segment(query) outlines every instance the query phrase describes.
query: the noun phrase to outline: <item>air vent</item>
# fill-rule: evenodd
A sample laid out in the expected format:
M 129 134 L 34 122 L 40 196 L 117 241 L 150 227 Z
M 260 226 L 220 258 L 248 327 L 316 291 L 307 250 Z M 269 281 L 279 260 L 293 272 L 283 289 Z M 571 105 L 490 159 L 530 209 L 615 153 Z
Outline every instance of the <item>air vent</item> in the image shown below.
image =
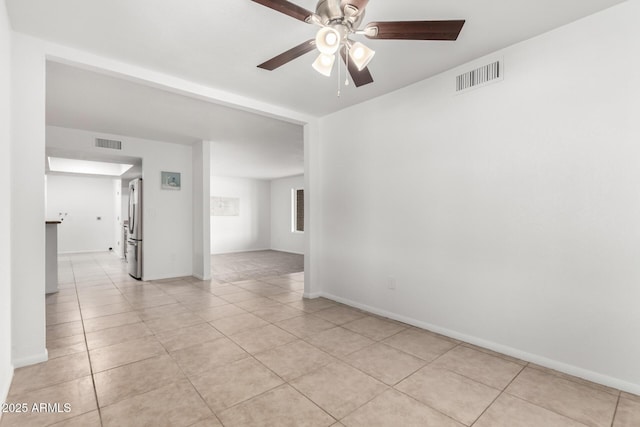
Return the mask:
M 456 76 L 456 92 L 462 92 L 488 83 L 493 81 L 502 79 L 502 65 L 500 60 L 478 68 L 463 74 Z
M 96 147 L 109 149 L 120 150 L 122 149 L 122 141 L 113 140 L 98 138 L 96 138 L 95 143 Z

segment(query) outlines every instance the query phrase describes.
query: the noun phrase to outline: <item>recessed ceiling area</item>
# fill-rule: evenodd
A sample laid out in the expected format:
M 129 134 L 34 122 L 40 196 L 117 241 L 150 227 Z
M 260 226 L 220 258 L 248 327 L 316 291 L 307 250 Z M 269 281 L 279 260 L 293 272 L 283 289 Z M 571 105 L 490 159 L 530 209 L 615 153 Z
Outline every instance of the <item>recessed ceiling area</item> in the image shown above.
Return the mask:
M 212 141 L 212 157 L 211 170 L 214 175 L 262 179 L 272 179 L 304 173 L 303 129 L 300 125 L 196 99 L 95 72 L 47 61 L 47 81 L 46 120 L 48 125 L 189 145 L 202 140 Z
M 65 45 L 157 71 L 308 114 L 322 116 L 411 84 L 505 47 L 530 38 L 619 3 L 624 0 L 483 0 L 428 0 L 370 0 L 363 23 L 371 21 L 465 19 L 466 23 L 457 41 L 436 42 L 371 40 L 366 44 L 377 52 L 369 68 L 376 82 L 359 88 L 352 85 L 343 89 L 340 99 L 336 95 L 338 79 L 321 76 L 310 67 L 316 55 L 308 54 L 274 71 L 260 70 L 257 65 L 315 36 L 317 27 L 296 20 L 249 0 L 112 0 L 108 1 L 48 0 L 6 0 L 14 30 Z M 297 5 L 315 11 L 316 0 L 294 0 Z

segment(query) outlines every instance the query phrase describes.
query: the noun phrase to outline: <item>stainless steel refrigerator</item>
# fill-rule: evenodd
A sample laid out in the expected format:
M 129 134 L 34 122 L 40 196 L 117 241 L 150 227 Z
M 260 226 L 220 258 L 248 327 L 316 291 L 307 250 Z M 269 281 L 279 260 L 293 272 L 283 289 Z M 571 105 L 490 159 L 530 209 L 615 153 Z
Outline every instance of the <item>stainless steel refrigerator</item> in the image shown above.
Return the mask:
M 137 279 L 141 279 L 143 270 L 142 259 L 143 230 L 142 217 L 142 178 L 130 181 L 129 186 L 128 228 L 127 251 L 127 255 L 128 273 L 133 277 Z

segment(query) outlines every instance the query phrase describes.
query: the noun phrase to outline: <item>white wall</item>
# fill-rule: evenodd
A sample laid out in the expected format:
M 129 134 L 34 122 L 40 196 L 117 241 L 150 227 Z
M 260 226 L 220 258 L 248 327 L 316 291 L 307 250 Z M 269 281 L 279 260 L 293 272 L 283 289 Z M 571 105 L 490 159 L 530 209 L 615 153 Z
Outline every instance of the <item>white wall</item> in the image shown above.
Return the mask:
M 304 175 L 271 180 L 271 248 L 276 250 L 301 254 L 304 254 L 304 250 L 305 238 L 304 233 L 296 232 L 292 232 L 292 189 L 304 189 Z
M 11 361 L 11 258 L 10 246 L 11 226 L 11 199 L 10 186 L 2 185 L 0 189 L 0 217 L 0 404 L 5 401 L 10 384 L 13 372 Z M 10 144 L 10 106 L 11 48 L 10 44 L 11 32 L 5 5 L 5 1 L 0 1 L 0 182 L 9 183 L 11 179 Z
M 239 216 L 211 216 L 211 254 L 270 249 L 270 182 L 265 180 L 220 177 L 211 176 L 211 197 L 227 197 L 240 199 Z
M 453 94 L 455 74 L 471 67 L 455 70 L 330 116 L 321 121 L 321 203 L 313 208 L 322 218 L 322 241 L 319 270 L 325 295 L 609 385 L 640 394 L 640 309 L 640 194 L 639 63 L 640 39 L 640 2 L 628 2 L 532 40 L 512 46 L 477 63 L 481 65 L 496 57 L 504 57 L 505 81 L 457 96 Z M 388 290 L 388 276 L 396 278 L 397 290 Z
M 58 226 L 58 253 L 106 251 L 110 248 L 115 248 L 114 231 L 116 225 L 115 186 L 119 186 L 119 180 L 110 178 L 79 176 L 53 175 L 47 175 L 47 192 L 46 215 L 47 219 L 56 220 L 62 218 L 63 222 Z
M 47 360 L 45 344 L 45 236 L 44 179 L 45 125 L 45 62 L 39 40 L 12 32 L 11 81 L 11 203 L 11 229 L 16 233 L 11 240 L 12 326 L 12 358 L 14 366 L 18 367 Z
M 122 205 L 122 179 L 113 179 L 112 184 L 113 214 L 115 219 L 113 222 L 112 232 L 114 245 L 113 248 L 115 254 L 121 258 L 123 255 L 123 248 L 127 241 L 123 239 L 123 228 Z
M 143 280 L 151 280 L 192 275 L 192 259 L 192 146 L 167 143 L 114 135 L 48 126 L 47 131 L 47 146 L 67 150 L 72 149 L 79 153 L 95 153 L 94 141 L 95 137 L 123 140 L 122 156 L 142 158 L 143 180 Z M 161 171 L 181 172 L 181 190 L 161 190 Z

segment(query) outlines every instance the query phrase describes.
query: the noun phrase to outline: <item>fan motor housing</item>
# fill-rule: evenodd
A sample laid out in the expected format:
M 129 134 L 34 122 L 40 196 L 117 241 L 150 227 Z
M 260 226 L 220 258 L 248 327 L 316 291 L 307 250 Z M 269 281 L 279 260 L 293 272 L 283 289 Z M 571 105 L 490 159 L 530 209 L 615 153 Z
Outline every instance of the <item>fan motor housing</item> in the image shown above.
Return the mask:
M 316 14 L 321 17 L 323 24 L 327 25 L 332 24 L 341 24 L 346 25 L 352 28 L 358 28 L 364 17 L 364 10 L 359 10 L 347 4 L 344 8 L 350 8 L 347 16 L 343 8 L 341 0 L 319 0 L 316 7 Z

